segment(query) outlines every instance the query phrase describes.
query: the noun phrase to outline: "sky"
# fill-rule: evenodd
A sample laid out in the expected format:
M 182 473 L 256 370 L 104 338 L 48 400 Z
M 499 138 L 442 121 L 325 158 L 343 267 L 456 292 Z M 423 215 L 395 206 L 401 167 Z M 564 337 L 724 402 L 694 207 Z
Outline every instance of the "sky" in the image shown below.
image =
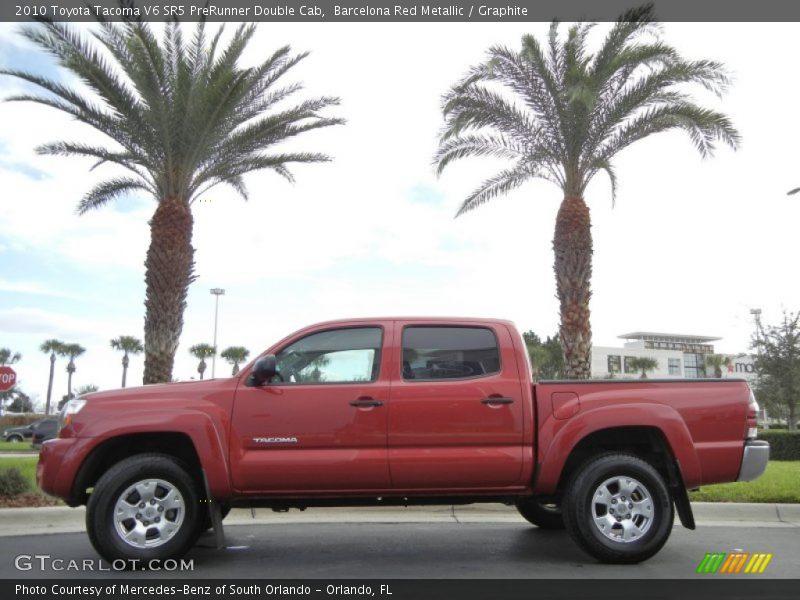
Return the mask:
M 505 317 L 544 336 L 557 332 L 558 318 L 551 243 L 561 192 L 551 183 L 534 181 L 464 216 L 453 218 L 465 196 L 503 163 L 475 158 L 451 166 L 437 179 L 430 164 L 441 126 L 440 96 L 495 43 L 516 48 L 523 33 L 543 34 L 548 26 L 540 23 L 262 23 L 243 62 L 248 65 L 288 42 L 295 51 L 311 51 L 287 80 L 304 82 L 306 95 L 337 95 L 343 102 L 327 114 L 347 118 L 347 125 L 303 134 L 285 148 L 326 152 L 335 158 L 330 164 L 297 166 L 294 185 L 269 172 L 248 175 L 249 202 L 220 187 L 194 205 L 197 280 L 192 284 L 173 373 L 178 380 L 198 377 L 188 347 L 213 340 L 214 300 L 209 288 L 225 288 L 219 309 L 218 348 L 243 344 L 254 356 L 297 328 L 328 319 L 391 315 Z M 609 181 L 598 175 L 584 194 L 592 214 L 594 246 L 592 314 L 593 340 L 598 346 L 620 346 L 619 334 L 638 330 L 718 336 L 717 351 L 746 352 L 754 329 L 750 308 L 762 308 L 764 323 L 778 322 L 783 310 L 800 310 L 800 284 L 795 276 L 800 199 L 785 192 L 800 185 L 798 158 L 800 81 L 789 67 L 799 50 L 800 24 L 664 24 L 664 38 L 688 58 L 709 58 L 725 62 L 735 81 L 723 100 L 701 92 L 698 99 L 729 114 L 744 137 L 738 153 L 722 147 L 714 158 L 702 159 L 686 137 L 674 132 L 643 140 L 617 157 L 618 197 L 612 208 Z M 47 338 L 80 343 L 88 350 L 78 360 L 73 386 L 119 387 L 122 356 L 110 348 L 109 339 L 125 334 L 143 338 L 144 261 L 154 200 L 135 194 L 81 217 L 74 210 L 83 194 L 108 171 L 92 171 L 88 160 L 37 156 L 35 146 L 59 139 L 103 141 L 98 134 L 52 109 L 30 104 L 0 102 L 0 345 L 24 355 L 16 367 L 20 388 L 42 403 L 46 395 L 49 359 L 37 348 Z M 0 22 L 0 66 L 30 70 L 71 83 L 70 77 L 17 35 L 19 26 Z M 64 359 L 56 363 L 55 401 L 67 391 Z M 0 99 L 24 89 L 20 82 L 0 76 Z M 128 383 L 142 381 L 143 356 L 132 357 Z M 229 375 L 231 366 L 218 359 L 216 376 Z

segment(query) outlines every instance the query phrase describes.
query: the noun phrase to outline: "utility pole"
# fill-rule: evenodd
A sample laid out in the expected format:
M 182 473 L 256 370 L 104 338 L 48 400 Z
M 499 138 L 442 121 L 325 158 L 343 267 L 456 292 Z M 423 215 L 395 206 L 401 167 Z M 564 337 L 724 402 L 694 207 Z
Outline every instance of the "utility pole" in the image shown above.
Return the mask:
M 217 350 L 217 339 L 218 317 L 219 300 L 220 296 L 225 294 L 225 290 L 221 288 L 211 288 L 210 293 L 215 296 L 215 306 L 214 329 L 213 341 L 214 353 L 212 357 L 212 369 L 211 378 L 215 378 L 215 366 Z

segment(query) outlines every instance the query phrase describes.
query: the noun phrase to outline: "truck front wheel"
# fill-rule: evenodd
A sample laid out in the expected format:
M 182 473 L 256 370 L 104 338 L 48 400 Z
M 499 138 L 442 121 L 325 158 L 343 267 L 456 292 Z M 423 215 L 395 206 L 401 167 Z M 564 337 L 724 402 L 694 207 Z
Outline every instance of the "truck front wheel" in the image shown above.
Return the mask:
M 126 560 L 130 567 L 147 568 L 149 561 L 180 557 L 188 551 L 196 540 L 199 533 L 200 502 L 196 483 L 183 466 L 172 457 L 161 454 L 141 454 L 126 459 L 111 467 L 97 482 L 87 504 L 86 522 L 88 535 L 96 551 L 109 561 Z
M 565 524 L 569 534 L 580 547 L 601 562 L 622 564 L 641 562 L 656 554 L 666 542 L 672 530 L 674 514 L 672 500 L 662 477 L 652 465 L 632 455 L 614 453 L 604 455 L 583 464 L 573 476 L 564 495 L 562 507 Z

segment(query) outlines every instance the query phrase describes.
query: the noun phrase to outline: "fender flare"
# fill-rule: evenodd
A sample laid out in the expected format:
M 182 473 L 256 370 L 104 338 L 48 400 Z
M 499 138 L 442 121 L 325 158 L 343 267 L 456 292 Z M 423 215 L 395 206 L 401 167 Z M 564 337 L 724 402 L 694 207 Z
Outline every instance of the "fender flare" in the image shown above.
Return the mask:
M 81 438 L 91 438 L 94 442 L 86 456 L 85 462 L 99 446 L 114 439 L 136 434 L 173 433 L 186 435 L 193 445 L 210 491 L 215 498 L 226 498 L 232 495 L 231 481 L 228 463 L 228 455 L 224 432 L 221 431 L 217 421 L 205 412 L 196 410 L 154 410 L 138 411 L 126 414 L 124 419 L 115 419 L 108 417 L 89 422 L 81 431 Z
M 542 458 L 539 463 L 533 488 L 536 494 L 551 494 L 555 492 L 566 461 L 577 445 L 588 436 L 598 431 L 624 427 L 649 427 L 660 431 L 675 459 L 682 479 L 687 487 L 693 487 L 702 481 L 701 465 L 695 450 L 691 435 L 681 415 L 673 408 L 664 404 L 638 402 L 605 406 L 583 411 L 558 428 L 546 448 L 539 447 L 539 454 Z M 539 430 L 554 429 L 561 423 L 549 415 Z

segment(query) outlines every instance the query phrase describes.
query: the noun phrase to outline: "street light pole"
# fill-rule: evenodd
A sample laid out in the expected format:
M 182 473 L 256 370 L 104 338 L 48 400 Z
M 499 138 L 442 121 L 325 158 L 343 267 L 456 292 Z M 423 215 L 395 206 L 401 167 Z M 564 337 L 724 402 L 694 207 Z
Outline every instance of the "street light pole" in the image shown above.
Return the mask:
M 215 378 L 215 366 L 217 350 L 217 335 L 218 317 L 219 297 L 225 294 L 225 290 L 221 288 L 211 288 L 210 293 L 215 296 L 215 307 L 214 330 L 213 343 L 214 353 L 212 356 L 212 369 L 211 378 Z
M 754 308 L 750 309 L 750 313 L 754 316 L 756 328 L 756 336 L 757 352 L 760 353 L 760 335 L 761 325 L 760 318 L 762 311 L 760 308 Z

